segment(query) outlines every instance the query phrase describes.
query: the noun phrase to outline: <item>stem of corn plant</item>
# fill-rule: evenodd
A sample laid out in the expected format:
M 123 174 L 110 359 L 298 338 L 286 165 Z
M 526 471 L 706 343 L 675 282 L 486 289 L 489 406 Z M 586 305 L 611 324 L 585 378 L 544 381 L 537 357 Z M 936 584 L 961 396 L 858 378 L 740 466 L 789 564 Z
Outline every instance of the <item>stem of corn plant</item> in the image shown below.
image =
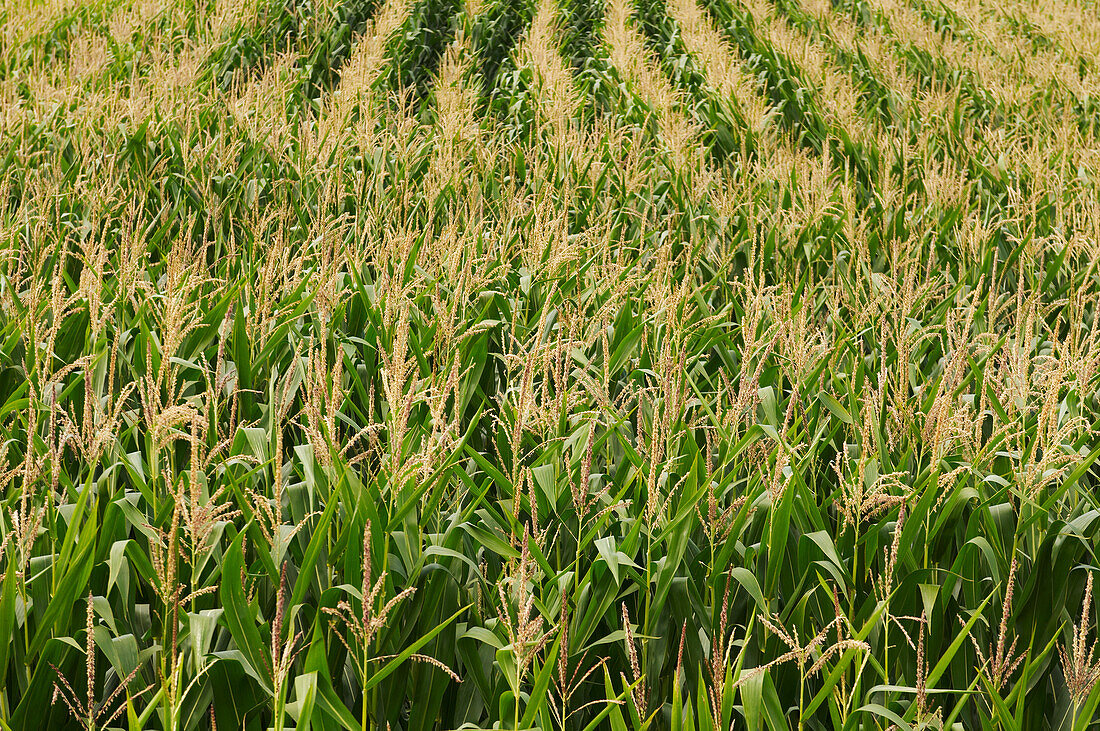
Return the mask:
M 364 641 L 361 647 L 362 654 L 361 659 L 361 671 L 363 682 L 367 680 L 366 675 L 369 664 L 369 643 Z M 360 718 L 362 731 L 368 731 L 368 708 L 370 704 L 368 702 L 368 695 L 365 693 L 362 699 L 361 716 Z M 367 597 L 363 597 L 363 602 L 367 601 Z M 373 690 L 370 695 L 373 697 Z
M 646 572 L 645 617 L 644 627 L 646 636 L 652 636 L 652 628 L 650 627 L 651 617 L 652 585 L 652 552 L 654 527 L 651 523 L 647 532 Z M 646 690 L 645 676 L 648 670 L 649 642 L 642 642 L 642 658 L 639 673 L 642 679 L 640 685 L 644 699 Z M 649 519 L 655 520 L 655 515 Z
M 804 661 L 800 660 L 799 665 L 799 716 L 798 727 L 799 731 L 802 731 L 804 724 L 804 705 L 805 683 L 806 677 L 804 665 Z
M 274 712 L 274 731 L 284 731 L 285 690 L 284 683 L 279 681 L 276 691 L 276 700 Z

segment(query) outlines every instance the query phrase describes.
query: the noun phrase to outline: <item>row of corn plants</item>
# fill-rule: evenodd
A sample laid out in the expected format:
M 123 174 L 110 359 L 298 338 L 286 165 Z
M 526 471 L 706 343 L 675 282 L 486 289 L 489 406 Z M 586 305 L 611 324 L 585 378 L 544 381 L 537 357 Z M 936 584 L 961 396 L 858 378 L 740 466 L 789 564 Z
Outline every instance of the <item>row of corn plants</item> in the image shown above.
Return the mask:
M 676 157 L 643 93 L 611 63 L 602 2 L 562 0 L 552 27 L 583 104 L 563 130 L 545 131 L 532 67 L 518 59 L 535 7 L 506 0 L 477 4 L 414 0 L 348 120 L 331 120 L 344 71 L 382 8 L 360 4 L 276 5 L 208 40 L 214 52 L 172 103 L 119 118 L 89 118 L 85 104 L 21 107 L 22 121 L 2 127 L 0 222 L 0 729 L 369 729 L 1090 728 L 1099 702 L 1093 581 L 1100 524 L 1095 494 L 1098 354 L 1092 177 L 997 175 L 996 203 L 983 196 L 985 159 L 960 168 L 960 192 L 945 197 L 915 158 L 882 175 L 884 149 L 945 161 L 947 139 L 884 123 L 878 150 L 847 144 L 795 62 L 763 39 L 750 12 L 721 0 L 705 2 L 792 137 L 725 143 L 708 104 L 720 105 L 661 2 L 632 4 L 640 32 L 715 155 Z M 143 48 L 172 42 L 175 23 L 213 11 L 198 8 L 138 30 Z M 4 100 L 28 98 L 15 82 L 0 84 Z M 132 94 L 109 72 L 99 90 Z M 1065 160 L 1003 162 L 1060 170 Z M 854 175 L 808 174 L 800 161 Z

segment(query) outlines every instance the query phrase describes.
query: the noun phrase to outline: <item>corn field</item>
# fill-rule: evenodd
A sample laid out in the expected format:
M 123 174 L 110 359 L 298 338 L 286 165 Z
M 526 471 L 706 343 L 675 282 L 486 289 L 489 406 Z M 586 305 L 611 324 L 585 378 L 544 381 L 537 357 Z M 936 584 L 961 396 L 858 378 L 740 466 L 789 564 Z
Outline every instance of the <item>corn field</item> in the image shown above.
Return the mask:
M 1100 568 L 1100 18 L 1089 0 L 3 0 L 0 24 L 0 729 L 317 730 L 369 729 L 716 730 L 992 729 L 1076 731 L 1100 727 L 1095 577 Z

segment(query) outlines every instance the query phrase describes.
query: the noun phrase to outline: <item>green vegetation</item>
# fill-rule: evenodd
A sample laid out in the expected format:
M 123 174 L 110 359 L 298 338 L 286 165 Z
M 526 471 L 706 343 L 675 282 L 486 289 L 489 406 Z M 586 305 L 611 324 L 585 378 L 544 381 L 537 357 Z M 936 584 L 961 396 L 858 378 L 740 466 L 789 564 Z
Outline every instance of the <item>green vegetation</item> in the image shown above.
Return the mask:
M 1080 731 L 1098 726 L 1095 576 L 1100 535 L 1100 328 L 1098 132 L 1089 9 L 1063 0 L 1047 15 L 1022 0 L 991 13 L 966 0 L 407 0 L 55 0 L 10 0 L 0 25 L 0 729 L 614 729 L 1041 729 Z

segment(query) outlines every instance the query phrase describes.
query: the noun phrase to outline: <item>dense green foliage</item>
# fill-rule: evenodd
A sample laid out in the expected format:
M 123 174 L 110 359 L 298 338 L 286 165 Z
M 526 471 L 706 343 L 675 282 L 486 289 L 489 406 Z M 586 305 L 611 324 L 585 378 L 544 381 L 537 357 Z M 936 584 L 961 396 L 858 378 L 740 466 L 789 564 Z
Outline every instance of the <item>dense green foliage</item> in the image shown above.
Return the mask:
M 771 6 L 725 0 L 489 0 L 177 2 L 153 9 L 122 0 L 40 6 L 12 0 L 0 54 L 0 729 L 698 729 L 875 728 L 1088 729 L 1098 712 L 1092 579 L 1100 537 L 1097 479 L 1100 359 L 1095 80 L 1063 28 L 1020 3 L 979 15 L 973 3 L 776 0 Z M 714 82 L 719 55 L 745 74 L 746 99 Z M 944 50 L 963 48 L 983 59 L 982 71 Z

